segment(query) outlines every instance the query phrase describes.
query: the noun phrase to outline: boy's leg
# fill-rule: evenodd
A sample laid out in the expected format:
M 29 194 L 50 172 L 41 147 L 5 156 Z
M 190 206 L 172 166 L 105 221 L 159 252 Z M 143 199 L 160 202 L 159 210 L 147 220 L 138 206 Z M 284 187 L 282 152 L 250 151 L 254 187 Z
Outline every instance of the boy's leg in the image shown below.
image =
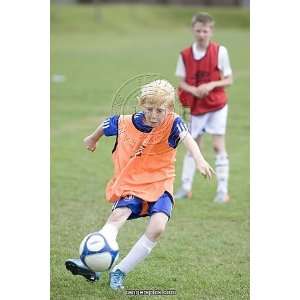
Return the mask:
M 111 214 L 108 218 L 106 223 L 105 224 L 99 232 L 108 240 L 116 240 L 117 236 L 118 233 L 120 229 L 125 223 L 128 218 L 132 212 L 128 207 L 121 207 L 113 210 Z
M 147 206 L 147 214 L 151 216 L 149 223 L 144 234 L 135 244 L 127 255 L 119 264 L 115 266 L 110 274 L 110 284 L 111 288 L 116 290 L 123 288 L 123 283 L 126 273 L 130 272 L 136 265 L 144 260 L 150 253 L 159 238 L 164 230 L 165 230 L 166 224 L 171 215 L 173 207 L 173 203 L 172 196 L 168 192 L 164 192 L 156 202 L 149 203 L 143 202 L 139 210 L 140 212 L 135 216 L 140 216 L 140 214 L 143 210 L 142 207 L 145 207 L 145 203 Z
M 193 180 L 196 169 L 196 167 L 195 162 L 191 153 L 189 152 L 187 152 L 184 157 L 182 172 L 182 176 L 181 178 L 182 182 L 182 186 L 183 190 L 189 193 L 188 198 L 191 197 L 191 193 Z M 177 198 L 177 195 L 174 197 Z
M 99 232 L 104 235 L 107 240 L 115 240 L 117 236 L 119 229 L 123 226 L 130 215 L 132 211 L 127 207 L 123 207 L 121 208 L 117 208 L 113 210 L 106 223 Z M 89 281 L 97 281 L 100 277 L 100 273 L 89 270 L 81 261 L 80 259 L 68 259 L 65 263 L 67 269 L 74 275 L 80 275 L 84 277 Z
M 196 169 L 196 165 L 193 157 L 191 153 L 187 152 L 184 158 L 183 168 L 182 175 L 182 186 L 185 191 L 191 191 L 192 189 L 192 185 L 194 176 Z M 202 135 L 200 135 L 195 139 L 201 150 L 202 139 Z
M 191 154 L 187 152 L 184 158 L 183 164 L 182 175 L 181 179 L 182 183 L 181 187 L 176 193 L 174 197 L 175 199 L 190 198 L 191 196 L 192 185 L 194 176 L 196 169 L 195 162 Z M 191 116 L 191 121 L 189 125 L 190 132 L 193 138 L 195 139 L 201 149 L 201 138 L 204 132 L 205 125 L 209 117 L 209 113 L 202 116 Z
M 127 255 L 119 264 L 114 267 L 114 269 L 120 269 L 122 272 L 127 273 L 134 269 L 134 267 L 148 256 L 158 240 L 161 235 L 164 231 L 168 220 L 168 216 L 163 213 L 156 213 L 150 217 L 150 221 L 147 227 L 145 232 L 142 236 L 136 243 Z
M 228 190 L 229 164 L 228 158 L 225 145 L 225 138 L 227 119 L 228 109 L 228 105 L 225 105 L 223 108 L 210 114 L 210 116 L 207 122 L 206 131 L 213 136 L 212 137 L 213 146 L 216 156 L 215 164 L 217 180 L 217 193 L 215 199 L 216 203 L 217 202 L 223 203 L 229 201 Z
M 212 137 L 213 143 L 213 147 L 216 154 L 215 168 L 216 172 L 217 182 L 217 193 L 215 198 L 215 202 L 224 203 L 229 201 L 228 187 L 229 171 L 229 161 L 225 146 L 225 136 L 223 135 L 213 135 Z

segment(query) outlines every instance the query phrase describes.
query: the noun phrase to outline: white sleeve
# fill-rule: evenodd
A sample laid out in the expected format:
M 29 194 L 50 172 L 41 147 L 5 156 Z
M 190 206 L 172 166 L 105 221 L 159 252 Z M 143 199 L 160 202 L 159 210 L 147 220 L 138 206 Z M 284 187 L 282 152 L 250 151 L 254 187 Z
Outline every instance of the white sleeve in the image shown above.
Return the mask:
M 223 46 L 220 46 L 218 56 L 218 67 L 222 72 L 225 77 L 231 75 L 232 75 L 232 69 L 231 69 L 229 57 L 227 49 Z
M 180 54 L 178 58 L 176 70 L 175 74 L 177 77 L 184 78 L 186 77 L 185 65 L 184 64 L 181 54 Z

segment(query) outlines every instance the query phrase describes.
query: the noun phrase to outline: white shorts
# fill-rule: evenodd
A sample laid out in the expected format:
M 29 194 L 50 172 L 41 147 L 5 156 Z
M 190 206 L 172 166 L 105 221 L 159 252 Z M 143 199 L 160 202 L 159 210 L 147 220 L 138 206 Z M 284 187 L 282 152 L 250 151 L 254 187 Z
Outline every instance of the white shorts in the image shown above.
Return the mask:
M 194 139 L 206 132 L 207 133 L 214 135 L 225 135 L 227 119 L 228 106 L 227 104 L 221 109 L 213 112 L 209 112 L 205 114 L 197 116 L 190 115 L 190 119 L 189 126 L 189 130 L 191 134 Z

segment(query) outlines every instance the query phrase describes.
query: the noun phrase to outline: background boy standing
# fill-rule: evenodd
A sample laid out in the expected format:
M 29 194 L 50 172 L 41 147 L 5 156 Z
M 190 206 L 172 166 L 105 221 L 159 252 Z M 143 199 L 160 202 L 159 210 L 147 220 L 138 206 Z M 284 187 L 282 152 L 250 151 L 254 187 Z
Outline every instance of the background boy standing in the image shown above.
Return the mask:
M 189 128 L 191 134 L 201 148 L 202 135 L 206 132 L 212 135 L 213 148 L 216 155 L 216 161 L 217 191 L 214 201 L 221 203 L 229 202 L 228 186 L 229 168 L 229 161 L 225 145 L 225 136 L 228 106 L 227 105 L 227 97 L 225 93 L 224 88 L 232 84 L 232 72 L 227 49 L 223 46 L 211 41 L 214 25 L 214 21 L 212 17 L 205 13 L 196 14 L 192 19 L 192 30 L 195 40 L 191 47 L 186 48 L 180 53 L 177 64 L 176 72 L 176 76 L 180 78 L 179 87 L 179 97 L 180 101 L 184 107 L 189 107 L 191 112 Z M 175 195 L 175 199 L 186 198 L 191 197 L 192 183 L 196 168 L 194 160 L 188 151 L 184 158 L 182 176 L 182 185 Z

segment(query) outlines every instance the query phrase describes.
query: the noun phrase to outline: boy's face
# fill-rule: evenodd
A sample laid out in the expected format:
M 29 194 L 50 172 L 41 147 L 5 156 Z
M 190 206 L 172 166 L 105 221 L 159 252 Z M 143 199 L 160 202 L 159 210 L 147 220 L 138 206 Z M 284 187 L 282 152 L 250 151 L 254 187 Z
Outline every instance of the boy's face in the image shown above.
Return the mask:
M 193 25 L 192 30 L 195 40 L 198 44 L 206 46 L 209 42 L 212 36 L 213 32 L 213 27 L 211 23 L 202 23 L 198 22 Z
M 145 114 L 145 124 L 154 128 L 159 126 L 164 120 L 167 114 L 168 110 L 164 105 L 158 106 L 153 105 L 149 104 L 146 103 L 143 107 L 143 110 Z

